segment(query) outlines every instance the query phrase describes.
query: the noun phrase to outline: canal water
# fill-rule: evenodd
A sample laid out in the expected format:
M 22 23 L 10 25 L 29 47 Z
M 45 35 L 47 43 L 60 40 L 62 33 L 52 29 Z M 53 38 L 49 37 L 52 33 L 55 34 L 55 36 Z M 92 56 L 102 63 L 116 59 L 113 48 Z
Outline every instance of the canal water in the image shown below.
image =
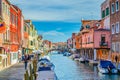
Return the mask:
M 63 54 L 59 54 L 55 53 L 57 54 L 52 54 L 50 57 L 52 62 L 54 63 L 55 67 L 55 71 L 57 76 L 59 80 L 120 80 L 120 75 L 115 74 L 113 75 L 107 75 L 99 73 L 96 66 L 94 66 L 87 64 L 82 63 L 75 61 L 74 61 L 71 59 L 67 57 L 62 55 Z

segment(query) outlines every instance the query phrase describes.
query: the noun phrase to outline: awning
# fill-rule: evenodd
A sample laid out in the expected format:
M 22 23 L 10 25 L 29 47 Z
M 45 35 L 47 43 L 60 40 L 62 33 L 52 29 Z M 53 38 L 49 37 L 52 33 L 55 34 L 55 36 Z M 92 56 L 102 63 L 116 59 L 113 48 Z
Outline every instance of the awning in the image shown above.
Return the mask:
M 0 55 L 2 58 L 3 59 L 7 58 L 7 55 L 3 54 L 0 54 Z
M 33 53 L 40 54 L 44 52 L 41 50 L 34 50 Z
M 77 49 L 72 48 L 74 49 L 71 49 L 71 51 L 75 51 Z
M 18 53 L 21 53 L 21 50 L 18 50 Z

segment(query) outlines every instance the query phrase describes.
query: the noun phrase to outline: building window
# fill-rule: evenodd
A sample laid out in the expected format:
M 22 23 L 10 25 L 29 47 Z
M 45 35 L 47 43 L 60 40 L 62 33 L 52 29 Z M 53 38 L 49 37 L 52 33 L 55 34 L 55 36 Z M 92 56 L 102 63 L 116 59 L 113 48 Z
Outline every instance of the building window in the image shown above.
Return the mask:
M 3 8 L 2 8 L 4 12 L 5 10 L 5 3 L 3 3 Z
M 112 34 L 115 34 L 115 27 L 113 23 L 112 28 Z
M 17 15 L 16 17 L 16 26 L 17 28 L 18 20 Z
M 114 4 L 115 3 L 112 3 L 111 8 L 112 15 L 115 11 Z
M 26 26 L 24 26 L 24 30 L 26 33 Z
M 112 52 L 115 52 L 115 43 L 112 43 Z
M 33 41 L 31 41 L 31 47 L 33 45 Z
M 119 50 L 119 42 L 116 42 L 116 51 L 118 54 Z
M 119 28 L 120 30 L 119 26 L 119 22 L 117 22 L 116 25 L 116 33 L 119 33 Z
M 17 58 L 17 54 L 15 53 L 13 53 L 13 60 Z
M 119 1 L 117 0 L 116 3 L 116 11 L 119 11 Z
M 90 43 L 90 37 L 88 37 L 88 43 Z
M 102 18 L 106 17 L 105 16 L 105 10 L 103 10 L 102 13 Z
M 107 35 L 103 34 L 101 36 L 101 43 L 105 43 L 105 39 L 106 41 L 105 36 Z
M 109 8 L 110 7 L 106 8 L 106 16 L 110 15 L 109 14 Z
M 6 10 L 5 11 L 7 15 L 7 4 L 6 6 Z

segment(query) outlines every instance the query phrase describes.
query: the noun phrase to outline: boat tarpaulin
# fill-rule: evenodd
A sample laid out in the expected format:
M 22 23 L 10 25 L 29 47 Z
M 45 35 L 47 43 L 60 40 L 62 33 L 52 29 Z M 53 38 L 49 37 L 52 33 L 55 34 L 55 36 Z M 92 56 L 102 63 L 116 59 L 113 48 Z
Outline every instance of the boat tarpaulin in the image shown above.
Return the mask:
M 111 68 L 115 68 L 115 67 L 112 63 L 111 61 L 100 61 L 100 64 L 102 68 L 106 68 L 110 67 Z

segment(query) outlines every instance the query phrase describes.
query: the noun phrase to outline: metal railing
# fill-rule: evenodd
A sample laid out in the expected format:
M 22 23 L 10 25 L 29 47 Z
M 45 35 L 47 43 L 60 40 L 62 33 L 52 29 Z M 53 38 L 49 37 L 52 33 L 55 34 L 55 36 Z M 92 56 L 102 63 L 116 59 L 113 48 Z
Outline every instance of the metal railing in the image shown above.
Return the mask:
M 102 46 L 108 46 L 108 42 L 103 42 L 101 40 L 99 45 Z

